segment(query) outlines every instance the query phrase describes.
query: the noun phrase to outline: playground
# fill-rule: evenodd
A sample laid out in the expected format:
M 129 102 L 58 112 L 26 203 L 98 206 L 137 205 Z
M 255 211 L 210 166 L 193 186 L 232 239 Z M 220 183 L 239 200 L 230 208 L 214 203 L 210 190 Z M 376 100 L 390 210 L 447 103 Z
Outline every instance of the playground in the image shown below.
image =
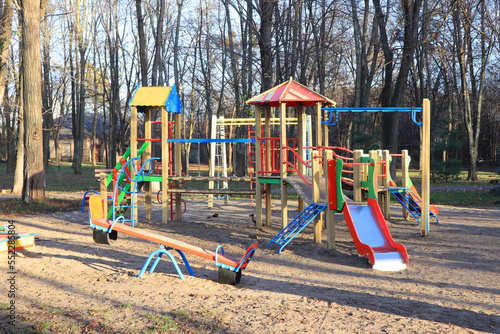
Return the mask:
M 17 294 L 18 329 L 32 328 L 41 332 L 195 332 L 246 333 L 311 332 L 498 332 L 500 326 L 497 253 L 500 249 L 497 208 L 462 208 L 430 205 L 430 103 L 425 99 L 422 107 L 400 108 L 335 108 L 335 102 L 291 80 L 246 101 L 255 111 L 253 135 L 248 138 L 225 139 L 222 120 L 213 120 L 212 138 L 180 139 L 182 105 L 175 87 L 138 87 L 129 104 L 131 112 L 131 145 L 113 170 L 95 170 L 98 187 L 83 194 L 81 211 L 41 216 L 24 215 L 11 224 L 19 236 L 36 232 L 36 247 L 27 244 L 16 259 L 16 274 L 23 287 Z M 410 157 L 407 151 L 373 150 L 366 152 L 328 145 L 328 128 L 336 124 L 340 113 L 378 112 L 407 113 L 415 124 L 422 127 L 422 166 L 420 190 L 415 187 L 409 175 Z M 182 171 L 181 146 L 190 143 L 209 145 L 211 157 L 208 175 L 185 175 Z M 246 177 L 228 176 L 225 156 L 226 144 L 247 144 L 252 168 Z M 152 109 L 161 110 L 161 121 L 152 120 Z M 161 138 L 152 138 L 154 126 L 161 126 Z M 234 181 L 246 184 L 246 189 L 230 187 Z M 391 178 L 391 165 L 398 170 L 396 181 Z M 192 188 L 192 181 L 204 183 L 204 188 Z M 296 126 L 296 138 L 289 137 L 291 127 Z M 295 118 L 288 118 L 290 108 L 295 108 Z M 275 108 L 278 117 L 271 118 L 271 108 Z M 243 123 L 250 128 L 251 119 Z
M 140 332 L 223 333 L 341 333 L 362 331 L 366 333 L 397 332 L 427 332 L 460 333 L 483 332 L 498 333 L 500 326 L 498 276 L 499 270 L 498 255 L 500 251 L 498 220 L 499 208 L 464 208 L 440 206 L 440 225 L 432 224 L 432 233 L 422 239 L 414 219 L 405 220 L 395 213 L 389 224 L 393 237 L 406 246 L 411 259 L 406 270 L 394 272 L 372 271 L 365 258 L 358 256 L 342 214 L 336 214 L 337 247 L 334 251 L 326 248 L 326 235 L 320 245 L 314 244 L 312 227 L 308 227 L 279 255 L 275 248 L 268 249 L 264 246 L 281 229 L 275 224 L 257 231 L 249 215 L 256 210 L 247 200 L 232 200 L 228 206 L 216 201 L 214 209 L 209 210 L 205 199 L 191 200 L 182 221 L 161 225 L 161 205 L 153 205 L 153 221 L 141 222 L 136 226 L 161 234 L 173 235 L 180 240 L 212 250 L 223 243 L 227 254 L 242 254 L 249 245 L 256 241 L 260 243 L 258 252 L 243 274 L 241 283 L 235 286 L 218 284 L 214 263 L 191 255 L 189 261 L 197 277 L 186 275 L 182 281 L 169 261 L 162 260 L 154 273 L 137 277 L 147 255 L 159 247 L 155 244 L 124 235 L 112 246 L 95 244 L 89 231 L 87 213 L 73 212 L 48 215 L 14 217 L 19 232 L 37 231 L 36 247 L 19 251 L 16 261 L 17 279 L 19 290 L 16 300 L 17 324 L 27 332 L 68 333 L 136 333 Z M 290 201 L 290 214 L 297 214 L 298 201 Z M 272 209 L 273 218 L 280 219 L 280 207 L 276 204 Z M 4 323 L 6 313 L 2 312 L 0 322 Z M 392 209 L 400 211 L 400 206 L 394 205 Z M 7 261 L 1 261 L 3 272 Z

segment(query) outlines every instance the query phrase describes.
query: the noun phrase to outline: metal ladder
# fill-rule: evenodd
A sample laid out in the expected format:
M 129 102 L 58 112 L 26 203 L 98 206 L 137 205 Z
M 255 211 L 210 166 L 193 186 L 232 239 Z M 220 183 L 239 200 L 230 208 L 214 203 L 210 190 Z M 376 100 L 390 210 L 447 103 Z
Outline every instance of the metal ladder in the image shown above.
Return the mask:
M 296 217 L 281 231 L 268 243 L 268 249 L 273 243 L 280 246 L 279 254 L 289 242 L 299 233 L 323 211 L 326 209 L 327 205 L 323 205 L 314 203 L 312 203 L 307 207 Z
M 389 188 L 389 190 L 394 197 L 403 205 L 417 221 L 420 226 L 421 210 L 421 202 L 415 194 L 408 188 Z M 438 218 L 433 212 L 429 210 L 429 217 L 433 217 L 436 219 L 436 223 L 438 223 Z

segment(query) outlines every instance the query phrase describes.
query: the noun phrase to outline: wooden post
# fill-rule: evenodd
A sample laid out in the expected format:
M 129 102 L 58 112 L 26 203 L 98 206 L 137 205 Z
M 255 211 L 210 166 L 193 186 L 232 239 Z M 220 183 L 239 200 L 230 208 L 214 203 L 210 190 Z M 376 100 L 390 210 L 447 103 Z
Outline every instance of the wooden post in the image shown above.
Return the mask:
M 429 210 L 430 176 L 430 102 L 428 99 L 424 99 L 423 103 L 422 126 L 423 127 L 422 131 L 423 135 L 422 140 L 422 153 L 421 151 L 422 159 L 422 205 L 421 220 L 420 224 L 421 228 L 421 236 L 427 236 L 429 231 Z
M 319 150 L 321 145 L 322 146 L 323 146 L 323 142 L 322 141 L 323 137 L 322 132 L 322 123 L 321 125 L 323 112 L 321 109 L 321 103 L 317 102 L 316 105 L 316 113 L 317 117 L 316 124 L 316 149 Z M 322 173 L 322 170 L 319 171 L 321 177 Z
M 212 180 L 210 180 L 208 185 L 210 189 L 214 189 L 214 184 L 213 177 L 214 179 L 215 173 L 215 151 L 216 151 L 214 142 L 211 142 L 209 146 L 210 146 L 210 156 L 209 173 L 209 177 L 213 179 Z M 210 131 L 212 139 L 216 139 L 216 127 L 217 117 L 216 115 L 212 115 L 211 127 L 211 131 Z M 209 194 L 208 197 L 208 208 L 212 208 L 213 206 L 213 194 Z
M 402 187 L 406 189 L 410 188 L 409 181 L 409 171 L 410 157 L 408 153 L 408 150 L 402 150 Z M 403 217 L 408 220 L 409 215 L 409 211 L 403 206 L 402 213 Z
M 182 168 L 181 147 L 181 143 L 177 142 L 174 145 L 175 153 L 174 157 L 175 175 L 180 178 L 181 174 Z M 181 138 L 181 113 L 174 113 L 174 138 L 179 139 Z M 177 192 L 175 195 L 175 220 L 181 220 L 181 208 L 182 200 L 181 198 L 182 194 Z M 180 187 L 180 181 L 175 181 L 175 186 L 178 190 Z
M 298 154 L 301 159 L 305 161 L 305 153 L 304 148 L 306 140 L 305 136 L 306 136 L 305 125 L 306 127 L 306 120 L 302 105 L 298 105 L 297 108 L 298 132 Z M 298 200 L 298 211 L 301 212 L 304 210 L 304 200 L 299 195 Z M 299 162 L 298 167 L 299 172 L 305 176 L 306 166 Z
M 354 201 L 359 202 L 363 200 L 362 195 L 362 191 L 361 182 L 363 179 L 362 171 L 363 167 L 359 165 L 355 165 L 353 168 L 353 195 Z M 354 157 L 353 162 L 356 163 L 360 163 L 363 152 L 362 150 L 354 150 Z
M 320 197 L 320 191 L 319 186 L 321 170 L 319 160 L 314 158 L 314 157 L 318 155 L 318 150 L 314 150 L 312 156 L 312 180 L 313 202 L 319 205 Z M 321 239 L 322 225 L 322 221 L 320 218 L 320 214 L 315 218 L 314 225 L 314 243 L 321 243 L 322 237 Z
M 267 183 L 266 186 L 265 206 L 266 210 L 266 225 L 271 227 L 272 223 L 272 210 L 271 183 Z M 267 104 L 265 112 L 265 119 L 264 123 L 265 137 L 267 138 L 271 137 L 271 107 Z M 267 166 L 271 166 L 272 150 L 270 141 L 266 139 L 266 162 Z
M 221 146 L 220 158 L 222 162 L 222 177 L 227 178 L 228 175 L 227 170 L 227 166 L 226 147 L 226 143 L 222 141 Z M 224 120 L 224 116 L 220 117 L 222 124 L 221 122 L 220 129 L 216 126 L 216 130 L 220 133 L 220 139 L 225 139 L 225 131 Z M 224 203 L 226 206 L 229 202 L 229 194 L 228 194 L 224 196 Z M 223 181 L 222 184 L 223 184 L 223 188 L 228 189 L 228 181 Z
M 131 149 L 129 159 L 137 157 L 138 152 L 137 147 L 137 131 L 138 127 L 137 114 L 137 107 L 131 107 L 131 113 L 130 136 L 130 141 Z M 135 183 L 136 173 L 134 166 L 133 165 L 128 166 L 130 172 L 130 176 L 132 180 L 131 189 L 132 192 L 133 188 L 137 186 Z M 133 220 L 137 220 L 138 216 L 137 208 L 131 207 L 131 216 Z M 137 194 L 133 193 L 132 198 L 130 199 L 133 203 L 137 203 Z M 136 165 L 136 162 L 132 163 Z
M 152 216 L 152 199 L 151 186 L 151 182 L 147 182 L 144 184 L 145 196 L 145 207 L 146 211 L 145 220 L 151 220 Z M 145 139 L 152 139 L 151 118 L 151 108 L 148 107 L 145 112 L 145 129 L 144 131 Z M 142 157 L 141 165 L 143 165 L 147 160 L 151 158 L 152 150 L 152 143 L 150 142 L 145 151 Z M 150 171 L 153 167 L 150 161 L 149 166 Z
M 328 161 L 333 158 L 333 153 L 329 150 L 325 150 L 323 155 L 324 167 L 325 185 L 327 209 L 326 210 L 326 218 L 327 240 L 327 249 L 335 249 L 335 216 L 333 210 L 328 209 L 328 204 L 332 201 L 337 200 L 334 198 L 330 198 L 329 193 L 329 188 L 328 180 L 330 176 L 328 172 Z
M 322 124 L 322 128 L 323 142 L 322 140 L 323 146 L 329 146 L 328 129 L 329 129 L 328 124 L 324 123 L 326 124 Z M 323 115 L 322 122 L 328 120 L 328 111 L 324 110 L 323 111 Z
M 280 161 L 281 173 L 281 205 L 282 213 L 281 217 L 282 221 L 282 228 L 285 228 L 288 224 L 288 216 L 287 193 L 287 186 L 285 180 L 287 177 L 287 163 L 286 165 L 288 151 L 284 148 L 287 144 L 286 121 L 287 108 L 285 103 L 280 103 L 280 155 L 281 163 Z
M 169 146 L 168 137 L 169 131 L 168 118 L 168 114 L 164 107 L 161 111 L 161 125 L 162 161 L 162 223 L 168 223 L 168 207 L 169 185 Z
M 261 162 L 261 144 L 258 139 L 262 137 L 261 132 L 261 106 L 255 106 L 255 179 L 256 201 L 256 226 L 258 229 L 262 229 L 262 190 L 260 182 Z
M 388 150 L 384 150 L 382 153 L 383 157 L 383 161 L 385 161 L 385 163 L 383 167 L 382 173 L 386 175 L 382 180 L 382 184 L 384 191 L 384 215 L 385 219 L 390 219 L 390 194 L 389 189 L 390 167 L 390 154 Z

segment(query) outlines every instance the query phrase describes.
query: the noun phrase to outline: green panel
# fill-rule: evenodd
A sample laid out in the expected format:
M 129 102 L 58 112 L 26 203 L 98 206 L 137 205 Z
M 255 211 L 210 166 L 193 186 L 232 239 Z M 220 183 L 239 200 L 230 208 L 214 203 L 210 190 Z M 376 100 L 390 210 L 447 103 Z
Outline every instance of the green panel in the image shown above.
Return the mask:
M 260 177 L 259 179 L 259 183 L 264 184 L 281 184 L 281 178 L 265 178 Z
M 157 182 L 161 182 L 163 181 L 163 177 L 162 176 L 154 175 L 148 175 L 150 176 L 145 176 L 143 177 L 143 181 Z M 169 179 L 171 179 L 170 177 Z
M 368 169 L 368 181 L 362 181 L 361 183 L 363 187 L 367 187 L 368 189 L 368 197 L 377 200 L 377 190 L 375 186 L 377 180 L 374 180 L 375 166 L 375 160 L 369 157 L 362 157 L 361 160 L 362 163 L 369 163 L 371 164 Z
M 342 176 L 343 164 L 343 160 L 339 158 L 338 157 L 335 161 L 336 181 L 336 186 L 335 184 L 337 197 L 336 199 L 337 203 L 337 210 L 338 212 L 342 212 L 345 202 L 342 187 Z

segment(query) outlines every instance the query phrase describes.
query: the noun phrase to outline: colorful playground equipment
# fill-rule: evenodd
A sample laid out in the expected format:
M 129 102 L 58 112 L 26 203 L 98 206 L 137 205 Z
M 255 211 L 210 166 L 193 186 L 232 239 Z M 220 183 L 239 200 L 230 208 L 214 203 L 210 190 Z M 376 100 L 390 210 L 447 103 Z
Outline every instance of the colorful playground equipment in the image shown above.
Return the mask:
M 241 279 L 241 273 L 247 266 L 254 254 L 258 243 L 256 242 L 251 245 L 239 261 L 225 255 L 222 246 L 218 246 L 215 251 L 211 251 L 195 246 L 164 236 L 130 226 L 125 224 L 125 220 L 121 217 L 111 220 L 104 219 L 103 202 L 99 195 L 92 195 L 89 200 L 89 222 L 93 230 L 94 243 L 111 245 L 118 238 L 118 232 L 156 243 L 160 245 L 160 249 L 152 252 L 148 257 L 142 268 L 138 277 L 141 277 L 147 269 L 152 259 L 156 256 L 155 260 L 149 271 L 150 274 L 155 270 L 157 265 L 164 254 L 168 256 L 181 279 L 185 279 L 175 259 L 169 250 L 176 250 L 182 258 L 187 269 L 192 276 L 196 276 L 195 275 L 184 253 L 187 253 L 213 261 L 218 268 L 218 278 L 220 283 L 225 284 L 238 284 Z
M 394 241 L 390 233 L 377 199 L 378 180 L 377 169 L 377 162 L 373 159 L 369 157 L 363 157 L 360 163 L 352 163 L 350 167 L 359 166 L 368 166 L 367 180 L 360 183 L 368 189 L 368 196 L 367 203 L 352 202 L 346 201 L 342 189 L 342 172 L 344 163 L 342 159 L 330 159 L 327 161 L 328 167 L 328 186 L 329 196 L 328 209 L 337 212 L 342 212 L 345 219 L 356 248 L 359 254 L 366 257 L 374 269 L 384 271 L 393 271 L 405 269 L 409 259 L 405 247 L 401 244 Z
M 360 151 L 351 152 L 351 157 L 343 156 L 328 144 L 327 127 L 335 124 L 340 112 L 409 112 L 414 122 L 423 128 L 423 145 L 422 200 L 418 202 L 413 199 L 411 206 L 404 202 L 405 209 L 415 215 L 418 211 L 422 237 L 429 233 L 429 218 L 434 214 L 429 205 L 429 130 L 430 105 L 428 100 L 424 100 L 423 108 L 338 108 L 332 107 L 322 108 L 322 105 L 335 105 L 332 101 L 291 80 L 249 99 L 246 103 L 255 106 L 256 124 L 260 124 L 263 109 L 266 124 L 268 128 L 271 107 L 279 108 L 280 128 L 279 137 L 269 139 L 268 132 L 263 136 L 261 130 L 256 126 L 256 142 L 261 144 L 256 147 L 256 165 L 257 201 L 256 224 L 258 228 L 262 228 L 262 191 L 261 184 L 266 184 L 266 195 L 270 190 L 271 183 L 281 186 L 282 231 L 270 241 L 268 246 L 275 244 L 280 245 L 280 251 L 301 231 L 313 221 L 314 242 L 321 243 L 322 218 L 323 212 L 326 219 L 328 248 L 334 248 L 335 236 L 334 212 L 343 212 L 360 255 L 367 257 L 373 266 L 382 270 L 398 270 L 404 268 L 409 259 L 403 246 L 393 242 L 384 220 L 390 217 L 390 194 L 394 187 L 390 184 L 389 164 L 391 159 L 388 151 L 374 151 L 367 155 Z M 299 123 L 302 118 L 304 107 L 314 107 L 316 111 L 316 144 L 313 148 L 312 158 L 305 160 L 303 152 L 305 147 L 302 140 L 303 124 L 298 125 L 299 136 L 297 148 L 287 145 L 285 122 L 288 107 L 296 107 Z M 344 167 L 338 183 L 352 188 L 356 205 L 344 205 L 335 210 L 325 207 L 334 200 L 328 186 L 330 181 L 327 162 L 333 158 L 344 160 Z M 287 212 L 287 186 L 293 186 L 299 195 L 299 215 L 289 223 Z M 266 197 L 266 223 L 270 226 L 270 197 Z M 363 198 L 363 192 L 369 193 L 367 204 L 359 204 Z M 305 176 L 305 168 L 312 168 L 312 178 Z M 323 175 L 325 186 L 319 185 Z M 293 171 L 299 176 L 288 175 Z M 378 236 L 372 240 L 369 235 Z M 306 208 L 304 202 L 310 203 Z
M 263 228 L 263 196 L 265 200 L 265 223 L 271 226 L 271 185 L 279 185 L 281 194 L 281 219 L 282 231 L 270 241 L 268 247 L 274 244 L 280 246 L 279 253 L 307 226 L 313 222 L 314 242 L 320 243 L 323 223 L 326 218 L 328 249 L 335 248 L 335 229 L 334 212 L 343 213 L 358 251 L 378 270 L 402 270 L 408 261 L 408 256 L 403 246 L 393 241 L 384 219 L 390 219 L 390 193 L 403 205 L 404 215 L 411 213 L 420 223 L 422 236 L 428 235 L 429 227 L 429 217 L 437 217 L 437 209 L 429 205 L 429 100 L 424 100 L 424 108 L 333 108 L 336 103 L 291 79 L 250 99 L 246 103 L 255 106 L 254 137 L 246 139 L 226 139 L 224 132 L 217 128 L 218 119 L 213 120 L 215 137 L 210 139 L 180 139 L 180 114 L 182 106 L 174 87 L 139 87 L 130 102 L 131 115 L 131 148 L 129 161 L 122 163 L 120 171 L 116 173 L 113 197 L 113 206 L 108 215 L 112 222 L 130 222 L 132 229 L 137 218 L 136 195 L 142 188 L 146 195 L 146 219 L 151 219 L 151 182 L 161 182 L 162 222 L 168 223 L 168 196 L 173 197 L 170 202 L 171 219 L 180 220 L 182 211 L 182 194 L 230 195 L 235 194 L 256 195 L 256 228 Z M 411 112 L 412 120 L 424 129 L 422 187 L 422 199 L 417 200 L 418 195 L 412 186 L 407 173 L 403 175 L 403 186 L 398 188 L 390 178 L 389 167 L 392 157 L 401 156 L 387 151 L 372 151 L 368 154 L 328 145 L 328 126 L 334 125 L 341 112 Z M 181 147 L 182 143 L 205 143 L 211 146 L 211 164 L 209 177 L 194 177 L 181 175 Z M 231 142 L 247 143 L 254 146 L 254 177 L 235 178 L 228 177 L 225 162 L 225 144 Z M 299 195 L 299 215 L 288 222 L 287 190 L 291 185 Z M 287 138 L 287 107 L 296 107 L 297 138 Z M 228 190 L 227 181 L 255 181 L 255 189 L 241 190 Z M 208 180 L 209 190 L 181 188 L 179 184 L 190 180 Z M 342 193 L 337 191 L 337 183 L 352 190 L 355 204 L 347 204 Z M 144 113 L 144 138 L 137 138 L 138 112 Z M 153 142 L 161 142 L 161 157 L 151 157 L 151 145 L 144 145 Z M 306 135 L 306 127 L 314 121 L 315 130 L 315 147 Z M 161 124 L 161 138 L 152 139 L 151 124 Z M 158 164 L 168 160 L 167 172 L 152 174 Z M 161 110 L 161 122 L 152 122 L 152 109 Z M 315 119 L 308 121 L 305 113 L 307 107 L 313 107 Z M 342 163 L 339 169 L 332 170 L 329 163 L 333 158 Z M 279 135 L 271 138 L 271 128 L 275 124 L 279 125 Z M 271 120 L 271 108 L 278 108 L 277 119 Z M 215 176 L 216 166 L 222 166 L 222 174 Z M 221 182 L 222 188 L 214 189 L 214 182 Z M 363 193 L 368 193 L 368 200 L 362 204 Z M 121 205 L 120 194 L 129 199 Z M 138 150 L 138 141 L 144 141 L 143 149 Z M 125 210 L 132 216 L 129 220 L 124 217 Z M 106 190 L 102 189 L 101 197 L 106 198 Z M 330 204 L 341 200 L 335 208 Z M 416 121 L 420 114 L 423 122 Z M 339 177 L 332 177 L 340 171 Z
M 31 247 L 35 247 L 35 236 L 39 233 L 11 233 L 2 231 L 0 234 L 0 253 L 11 252 Z
M 401 154 L 391 154 L 391 158 L 397 156 L 402 158 L 402 175 L 403 173 L 402 182 L 403 182 L 402 187 L 398 187 L 395 181 L 390 178 L 390 174 L 388 175 L 389 179 L 389 185 L 388 190 L 398 201 L 403 207 L 403 216 L 407 218 L 409 212 L 416 220 L 420 225 L 420 219 L 422 215 L 422 199 L 417 190 L 410 179 L 408 171 L 411 158 L 408 154 L 408 150 L 403 150 Z M 439 212 L 437 207 L 433 205 L 429 205 L 429 217 L 435 218 L 438 224 L 438 216 Z
M 212 118 L 211 139 L 222 140 L 211 142 L 210 147 L 211 158 L 209 168 L 209 175 L 217 180 L 220 178 L 226 178 L 228 174 L 227 172 L 226 135 L 226 127 L 231 134 L 233 128 L 243 126 L 247 127 L 248 139 L 248 156 L 249 166 L 248 171 L 250 187 L 253 191 L 255 183 L 255 164 L 256 160 L 255 139 L 255 118 L 234 118 L 228 119 L 223 116 L 219 117 L 213 114 Z M 209 189 L 227 189 L 228 185 L 227 181 L 209 181 Z M 311 142 L 310 115 L 308 115 L 306 123 L 306 131 L 304 132 L 306 147 Z M 224 204 L 228 204 L 229 195 L 225 195 L 218 198 L 214 198 L 209 194 L 209 208 L 213 207 L 213 200 L 220 199 L 224 199 Z M 286 126 L 298 125 L 298 120 L 294 117 L 288 117 L 286 120 Z M 279 125 L 279 118 L 270 118 L 270 126 L 275 126 Z M 305 149 L 306 156 L 310 155 L 311 149 Z M 264 131 L 264 123 L 261 123 L 261 131 Z M 250 195 L 251 201 L 253 205 L 253 195 Z M 297 140 L 292 139 L 292 142 Z

